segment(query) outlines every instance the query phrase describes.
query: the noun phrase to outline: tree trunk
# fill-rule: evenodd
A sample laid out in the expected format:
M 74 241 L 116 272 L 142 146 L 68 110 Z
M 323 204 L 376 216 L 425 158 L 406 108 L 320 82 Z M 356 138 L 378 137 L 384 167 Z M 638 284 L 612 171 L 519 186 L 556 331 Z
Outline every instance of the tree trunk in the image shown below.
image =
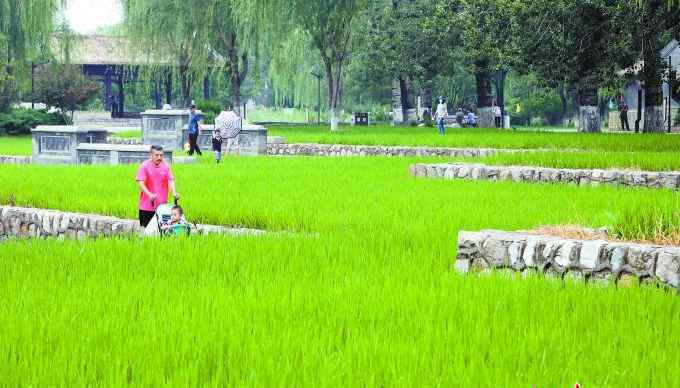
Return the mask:
M 336 61 L 332 64 L 330 59 L 324 57 L 328 83 L 329 97 L 329 111 L 331 128 L 331 132 L 336 132 L 339 128 L 339 121 L 337 109 L 338 104 L 339 84 L 339 76 L 341 73 L 341 65 Z M 333 65 L 335 65 L 336 73 L 333 72 Z
M 229 62 L 228 67 L 228 73 L 230 80 L 232 99 L 232 105 L 235 112 L 240 115 L 241 113 L 241 86 L 247 75 L 248 71 L 248 53 L 245 49 L 239 59 L 236 35 L 233 31 L 227 39 L 227 45 Z
M 416 116 L 414 107 L 413 98 L 412 83 L 410 77 L 407 75 L 401 75 L 399 78 L 400 82 L 401 96 L 401 101 L 403 118 L 403 122 L 409 124 L 416 122 L 415 116 Z
M 598 88 L 599 86 L 595 75 L 582 76 L 578 88 L 579 116 L 579 124 L 578 128 L 579 132 L 601 132 L 601 124 L 600 111 L 598 103 Z
M 645 42 L 645 48 L 643 53 L 644 59 L 644 65 L 642 71 L 642 77 L 645 83 L 644 88 L 645 95 L 644 98 L 644 123 L 643 132 L 647 133 L 660 132 L 665 132 L 663 102 L 662 75 L 664 64 L 662 59 L 659 54 L 660 47 L 658 43 L 655 44 L 652 39 Z
M 484 59 L 475 60 L 475 75 L 478 105 L 478 126 L 481 127 L 490 128 L 495 125 L 492 104 L 492 94 L 491 75 L 488 66 L 488 60 Z
M 422 93 L 421 97 L 423 106 L 426 110 L 423 114 L 423 121 L 425 125 L 430 126 L 432 122 L 433 96 L 432 97 L 434 84 L 433 79 L 433 73 L 430 71 L 426 71 L 424 74 L 424 80 Z
M 569 113 L 568 110 L 568 103 L 569 101 L 566 88 L 564 83 L 562 83 L 557 87 L 557 92 L 560 98 L 562 107 L 560 121 L 563 126 L 568 118 Z
M 180 70 L 181 88 L 181 92 L 184 108 L 191 106 L 191 94 L 190 92 L 191 84 L 188 73 L 188 67 L 181 67 Z
M 399 124 L 403 123 L 402 101 L 401 92 L 400 80 L 396 77 L 392 82 L 392 103 L 393 115 L 392 120 L 393 124 Z

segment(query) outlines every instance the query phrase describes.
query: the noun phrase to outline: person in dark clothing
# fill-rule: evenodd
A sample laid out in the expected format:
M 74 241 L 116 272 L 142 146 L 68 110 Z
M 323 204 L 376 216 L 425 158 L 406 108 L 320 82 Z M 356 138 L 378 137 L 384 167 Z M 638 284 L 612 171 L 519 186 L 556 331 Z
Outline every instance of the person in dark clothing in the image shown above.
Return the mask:
M 619 104 L 618 108 L 620 113 L 621 129 L 623 131 L 630 131 L 630 128 L 628 118 L 628 112 L 629 108 L 625 101 L 625 100 L 624 96 L 621 96 L 619 100 Z
M 203 155 L 197 143 L 198 137 L 200 133 L 199 121 L 203 120 L 203 115 L 196 112 L 196 106 L 191 104 L 190 110 L 190 114 L 188 126 L 189 143 L 190 147 L 188 154 L 191 156 L 196 152 L 199 156 Z

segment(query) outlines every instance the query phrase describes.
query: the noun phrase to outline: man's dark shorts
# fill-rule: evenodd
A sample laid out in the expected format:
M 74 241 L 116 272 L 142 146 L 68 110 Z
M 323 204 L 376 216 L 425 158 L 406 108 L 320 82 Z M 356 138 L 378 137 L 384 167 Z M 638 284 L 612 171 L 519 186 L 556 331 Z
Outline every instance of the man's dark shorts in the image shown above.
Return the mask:
M 139 217 L 140 225 L 145 228 L 146 228 L 151 220 L 155 214 L 155 212 L 153 211 L 141 210 L 140 208 L 139 213 Z

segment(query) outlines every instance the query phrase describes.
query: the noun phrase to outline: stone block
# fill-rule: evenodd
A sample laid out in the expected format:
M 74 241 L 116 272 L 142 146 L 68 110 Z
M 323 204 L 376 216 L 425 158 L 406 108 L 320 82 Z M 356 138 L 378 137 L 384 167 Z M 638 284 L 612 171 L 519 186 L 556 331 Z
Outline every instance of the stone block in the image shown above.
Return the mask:
M 676 288 L 680 291 L 680 248 L 665 248 L 658 251 L 657 263 L 655 271 L 655 276 L 657 280 Z
M 554 261 L 560 268 L 569 269 L 569 268 L 578 267 L 579 261 L 579 256 L 581 247 L 581 243 L 577 241 L 571 240 L 561 240 L 555 252 Z
M 583 241 L 580 252 L 579 262 L 583 269 L 590 271 L 598 271 L 608 266 L 608 262 L 606 258 L 605 251 L 607 244 L 605 240 L 595 240 L 591 241 Z

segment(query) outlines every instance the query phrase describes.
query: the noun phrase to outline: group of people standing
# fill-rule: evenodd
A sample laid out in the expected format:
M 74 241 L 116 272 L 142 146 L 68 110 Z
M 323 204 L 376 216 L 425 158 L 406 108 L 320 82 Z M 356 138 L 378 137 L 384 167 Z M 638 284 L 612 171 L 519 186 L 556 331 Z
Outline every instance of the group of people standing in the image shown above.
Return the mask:
M 228 156 L 230 149 L 235 148 L 237 155 L 240 154 L 239 138 L 242 128 L 242 119 L 233 109 L 232 104 L 227 104 L 224 109 L 215 119 L 215 125 L 212 134 L 212 149 L 215 154 L 216 164 L 221 161 L 224 140 L 226 140 L 226 150 Z M 198 138 L 201 133 L 201 129 L 200 122 L 204 119 L 204 115 L 197 112 L 195 105 L 191 105 L 188 126 L 188 153 L 190 157 L 195 153 L 200 156 L 202 152 L 198 144 Z

